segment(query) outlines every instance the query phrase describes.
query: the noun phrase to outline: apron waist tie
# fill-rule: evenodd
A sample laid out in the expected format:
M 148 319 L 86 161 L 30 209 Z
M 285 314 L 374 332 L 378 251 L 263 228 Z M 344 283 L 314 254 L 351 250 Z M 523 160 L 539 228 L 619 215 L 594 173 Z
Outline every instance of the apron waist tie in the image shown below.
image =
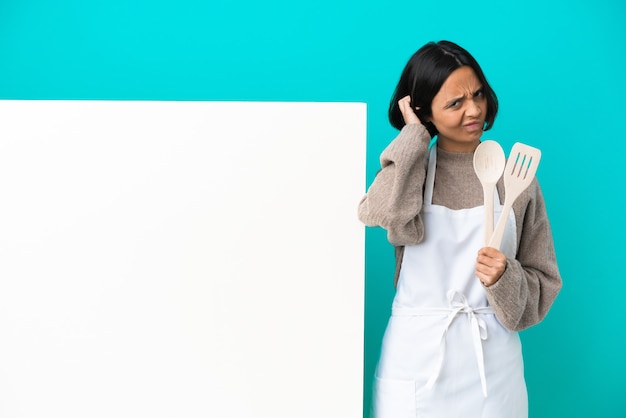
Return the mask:
M 441 337 L 436 368 L 426 384 L 427 388 L 432 389 L 440 374 L 444 362 L 447 332 L 457 315 L 467 313 L 471 330 L 473 343 L 480 375 L 483 395 L 487 398 L 487 389 L 482 341 L 488 339 L 487 327 L 486 323 L 483 319 L 478 317 L 477 314 L 494 314 L 493 310 L 489 307 L 484 307 L 474 308 L 470 306 L 464 294 L 455 290 L 451 290 L 447 292 L 449 308 L 394 308 L 393 315 L 401 316 L 412 315 L 420 316 L 423 315 L 437 315 L 448 314 L 445 326 Z

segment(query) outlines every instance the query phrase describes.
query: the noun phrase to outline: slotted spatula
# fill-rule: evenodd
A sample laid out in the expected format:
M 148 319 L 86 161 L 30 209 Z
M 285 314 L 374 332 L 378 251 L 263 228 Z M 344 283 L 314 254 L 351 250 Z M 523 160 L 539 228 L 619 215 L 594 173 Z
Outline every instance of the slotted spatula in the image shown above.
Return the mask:
M 502 212 L 496 226 L 488 246 L 499 249 L 502 241 L 507 219 L 513 203 L 530 184 L 534 177 L 541 158 L 541 150 L 521 143 L 515 143 L 512 148 L 503 175 L 505 190 L 505 200 Z

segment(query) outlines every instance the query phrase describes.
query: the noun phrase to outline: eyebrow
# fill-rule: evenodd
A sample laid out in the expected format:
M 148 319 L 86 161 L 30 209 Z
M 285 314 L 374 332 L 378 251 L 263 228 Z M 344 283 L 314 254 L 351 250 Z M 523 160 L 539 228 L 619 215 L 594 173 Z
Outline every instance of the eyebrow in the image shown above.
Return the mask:
M 446 107 L 457 101 L 459 101 L 463 99 L 465 99 L 466 96 L 464 95 L 462 96 L 460 96 L 452 98 L 447 101 L 446 102 Z M 484 90 L 484 86 L 481 86 L 478 88 L 473 92 L 472 91 L 472 96 L 476 95 L 476 93 L 481 92 L 479 91 Z

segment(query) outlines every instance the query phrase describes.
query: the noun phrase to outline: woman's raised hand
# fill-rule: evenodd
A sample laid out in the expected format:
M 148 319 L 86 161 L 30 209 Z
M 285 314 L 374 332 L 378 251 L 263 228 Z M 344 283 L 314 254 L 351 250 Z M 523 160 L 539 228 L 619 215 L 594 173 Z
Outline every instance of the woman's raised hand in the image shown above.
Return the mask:
M 398 101 L 399 108 L 403 117 L 405 124 L 421 124 L 420 120 L 411 106 L 411 100 L 410 96 L 406 96 Z M 418 109 L 420 108 L 415 108 Z

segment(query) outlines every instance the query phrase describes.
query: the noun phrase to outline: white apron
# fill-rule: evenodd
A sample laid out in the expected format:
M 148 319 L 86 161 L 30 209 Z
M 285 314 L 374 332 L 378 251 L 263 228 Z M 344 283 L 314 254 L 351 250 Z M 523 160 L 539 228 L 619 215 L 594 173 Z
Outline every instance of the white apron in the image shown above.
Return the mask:
M 375 418 L 456 418 L 524 418 L 528 416 L 527 397 L 520 340 L 517 333 L 509 331 L 500 324 L 488 304 L 485 292 L 474 271 L 478 250 L 484 246 L 483 207 L 455 210 L 432 204 L 436 162 L 436 144 L 431 150 L 425 186 L 423 212 L 425 238 L 419 245 L 405 247 L 392 313 L 383 340 L 381 355 L 376 374 L 373 413 Z M 516 251 L 516 236 L 515 215 L 509 216 L 501 250 L 508 258 L 514 258 Z M 503 209 L 495 192 L 496 221 Z

